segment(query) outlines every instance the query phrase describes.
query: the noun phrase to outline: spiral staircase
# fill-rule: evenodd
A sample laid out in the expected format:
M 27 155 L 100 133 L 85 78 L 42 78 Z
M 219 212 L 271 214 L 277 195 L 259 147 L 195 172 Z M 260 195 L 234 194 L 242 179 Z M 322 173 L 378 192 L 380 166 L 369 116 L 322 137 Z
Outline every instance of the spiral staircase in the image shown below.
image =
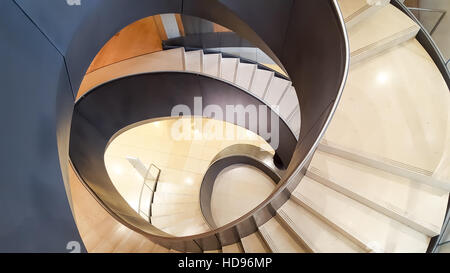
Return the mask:
M 95 20 L 89 12 L 74 16 L 84 18 L 61 33 L 41 20 L 46 13 L 30 1 L 12 1 L 3 7 L 25 15 L 41 30 L 34 35 L 51 44 L 41 56 L 48 59 L 54 50 L 63 55 L 61 79 L 58 84 L 47 84 L 47 89 L 72 88 L 71 96 L 56 95 L 56 130 L 59 160 L 50 161 L 61 166 L 65 187 L 52 192 L 52 196 L 66 192 L 70 202 L 57 213 L 50 203 L 67 203 L 62 196 L 49 198 L 45 214 L 37 213 L 41 198 L 31 202 L 35 209 L 24 209 L 26 215 L 10 227 L 31 223 L 29 212 L 41 215 L 55 233 L 55 242 L 8 244 L 5 234 L 18 234 L 20 228 L 0 235 L 4 250 L 32 251 L 39 246 L 49 251 L 60 250 L 61 242 L 80 241 L 87 252 L 203 252 L 207 253 L 312 252 L 414 252 L 447 251 L 438 243 L 448 241 L 446 232 L 450 185 L 450 124 L 449 75 L 438 51 L 419 24 L 399 1 L 324 0 L 320 1 L 293 1 L 292 6 L 268 1 L 256 10 L 250 2 L 237 4 L 230 1 L 184 1 L 180 12 L 176 2 L 160 4 L 158 0 L 146 7 L 156 13 L 173 12 L 186 13 L 219 22 L 255 43 L 278 64 L 278 72 L 265 65 L 218 51 L 180 47 L 142 55 L 105 66 L 85 74 L 79 72 L 89 64 L 88 60 L 79 61 L 80 52 L 98 52 L 98 46 L 78 44 L 87 34 L 73 29 L 87 29 Z M 266 148 L 277 160 L 264 164 L 280 174 L 268 191 L 256 191 L 249 186 L 241 195 L 255 198 L 257 206 L 235 215 L 234 220 L 216 227 L 205 212 L 205 204 L 211 205 L 213 197 L 200 194 L 205 181 L 188 185 L 177 184 L 162 175 L 155 186 L 147 220 L 129 206 L 113 184 L 115 178 L 105 165 L 105 155 L 118 137 L 142 122 L 169 116 L 170 103 L 190 103 L 197 94 L 203 95 L 206 103 L 251 104 L 267 105 L 278 117 L 281 131 L 279 147 Z M 80 9 L 105 10 L 100 21 L 120 9 L 118 2 L 109 7 L 100 1 Z M 281 25 L 267 26 L 275 17 L 284 22 L 286 42 L 282 45 L 274 38 Z M 137 18 L 143 18 L 143 7 L 133 2 L 130 8 Z M 208 170 L 213 168 L 219 154 L 219 150 L 210 153 Z M 296 13 L 296 21 L 287 22 L 276 16 Z M 11 181 L 32 178 L 42 182 L 43 177 L 31 175 L 27 178 L 6 176 Z M 34 165 L 38 172 L 52 168 L 45 162 Z M 73 7 L 59 7 L 72 20 Z M 235 206 L 239 207 L 243 199 L 229 196 Z M 252 9 L 261 13 L 262 19 L 255 18 Z M 20 66 L 15 72 L 25 74 L 24 67 Z M 6 204 L 10 208 L 19 199 Z M 54 228 L 58 220 L 65 224 Z M 25 148 L 23 154 L 29 153 L 31 147 Z M 117 25 L 131 20 L 127 17 Z M 48 175 L 60 175 L 51 170 Z M 18 38 L 17 45 L 25 42 Z M 24 116 L 22 122 L 31 120 Z

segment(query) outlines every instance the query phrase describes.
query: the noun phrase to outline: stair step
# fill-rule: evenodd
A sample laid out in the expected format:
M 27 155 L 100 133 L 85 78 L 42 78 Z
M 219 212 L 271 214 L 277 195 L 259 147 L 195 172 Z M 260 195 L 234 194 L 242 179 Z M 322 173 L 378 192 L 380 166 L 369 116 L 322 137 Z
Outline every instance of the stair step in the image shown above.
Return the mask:
M 372 15 L 348 30 L 348 34 L 351 54 L 351 64 L 354 64 L 366 58 L 374 55 L 382 51 L 395 46 L 416 36 L 420 28 L 414 21 L 391 4 L 388 4 Z
M 234 243 L 236 244 L 225 245 L 227 246 L 222 246 L 222 252 L 225 253 L 244 253 L 244 251 L 242 245 L 239 243 Z
M 237 58 L 222 58 L 221 63 L 221 78 L 227 81 L 232 82 L 234 83 L 236 74 L 237 67 L 239 63 L 239 59 Z
M 166 227 L 171 225 L 176 224 L 181 221 L 192 218 L 202 218 L 202 214 L 200 210 L 195 210 L 197 211 L 188 211 L 184 213 L 173 214 L 171 215 L 164 215 L 152 216 L 151 219 L 151 223 L 159 227 Z
M 343 147 L 328 140 L 323 139 L 318 147 L 319 150 L 324 152 L 330 154 L 352 161 L 399 176 L 407 178 L 413 181 L 425 184 L 435 188 L 441 189 L 445 192 L 450 192 L 450 180 L 449 182 L 436 178 L 432 173 L 430 174 L 414 167 L 409 165 L 403 164 L 399 162 L 378 156 L 379 155 L 365 153 L 356 149 L 347 147 Z
M 238 65 L 236 77 L 235 82 L 235 84 L 241 87 L 246 90 L 249 90 L 250 86 L 252 82 L 253 76 L 254 75 L 257 68 L 256 64 L 240 63 Z
M 291 116 L 287 123 L 289 127 L 296 136 L 297 138 L 299 135 L 299 134 L 301 126 L 300 109 L 297 107 L 295 111 Z
M 270 253 L 270 249 L 269 248 L 265 243 L 259 232 L 256 232 L 243 238 L 241 238 L 241 242 L 245 253 Z
M 389 163 L 393 162 L 397 165 L 425 175 L 431 176 L 441 162 L 443 154 L 446 149 L 447 139 L 448 118 L 449 108 L 448 98 L 449 90 L 442 76 L 433 60 L 422 46 L 415 38 L 385 52 L 351 67 L 344 91 L 338 107 L 324 137 L 325 141 L 334 143 L 345 149 L 349 149 L 378 158 Z M 405 65 L 409 69 L 405 73 Z
M 221 61 L 221 54 L 206 54 L 204 55 L 203 56 L 203 73 L 210 75 L 214 77 L 219 77 L 220 75 Z
M 258 98 L 262 100 L 266 90 L 270 82 L 274 76 L 274 72 L 272 71 L 257 69 L 255 72 L 250 89 L 250 92 L 256 96 Z
M 267 88 L 266 93 L 264 99 L 268 105 L 273 106 L 279 105 L 279 103 L 281 99 L 291 86 L 291 82 L 280 78 L 278 77 L 274 77 L 270 83 L 269 87 Z
M 300 183 L 291 196 L 291 199 L 297 202 L 346 236 L 366 251 L 383 252 L 426 252 L 430 238 L 423 234 L 395 220 L 364 205 L 305 176 Z
M 158 192 L 162 192 L 178 194 L 188 194 L 195 195 L 199 193 L 199 188 L 195 186 L 194 185 L 190 186 L 184 184 L 180 184 L 162 181 L 160 180 L 157 185 L 156 191 Z
M 203 50 L 197 50 L 195 51 L 191 51 L 185 52 L 185 70 L 188 71 L 200 73 L 202 72 L 202 68 Z
M 180 221 L 176 224 L 165 227 L 159 227 L 155 225 L 155 226 L 172 235 L 180 237 L 181 236 L 188 236 L 196 234 L 199 234 L 208 231 L 209 229 L 205 224 L 203 218 L 195 217 L 197 218 L 191 218 L 184 220 Z
M 260 234 L 273 253 L 302 253 L 306 252 L 304 248 L 300 246 L 299 242 L 280 224 L 276 218 L 272 218 L 263 225 L 259 227 Z
M 318 253 L 354 253 L 365 252 L 361 248 L 328 224 L 317 217 L 312 213 L 294 201 L 288 200 L 277 212 L 284 225 L 288 227 L 295 234 L 296 234 L 303 243 L 311 252 Z
M 205 250 L 207 251 L 203 251 L 203 253 L 222 253 L 222 251 L 220 250 Z
M 399 176 L 330 154 L 318 150 L 315 154 L 308 170 L 307 175 L 329 187 L 374 209 L 431 237 L 439 234 L 444 219 L 448 198 L 448 194 L 443 191 Z
M 351 27 L 360 22 L 371 15 L 384 6 L 385 6 L 391 1 L 387 0 L 370 1 L 366 0 L 338 0 L 339 5 L 343 15 L 347 28 Z
M 282 98 L 279 104 L 279 113 L 282 118 L 287 121 L 288 119 L 297 107 L 299 104 L 295 88 L 291 85 Z M 300 114 L 299 116 L 295 118 L 300 118 Z
M 180 203 L 195 202 L 199 202 L 199 196 L 195 195 L 185 194 L 171 193 L 155 191 L 153 199 L 153 203 L 157 204 L 160 203 Z
M 173 214 L 182 213 L 186 211 L 192 211 L 199 210 L 200 206 L 199 202 L 189 202 L 187 203 L 170 203 L 152 204 L 151 208 L 152 212 L 152 216 L 156 216 L 169 215 Z

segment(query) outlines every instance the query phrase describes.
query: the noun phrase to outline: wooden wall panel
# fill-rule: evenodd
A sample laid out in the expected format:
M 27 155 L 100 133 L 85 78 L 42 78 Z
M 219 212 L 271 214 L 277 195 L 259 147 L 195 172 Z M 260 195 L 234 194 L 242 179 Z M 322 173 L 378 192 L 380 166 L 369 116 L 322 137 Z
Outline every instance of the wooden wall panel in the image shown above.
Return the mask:
M 165 39 L 161 35 L 158 25 L 156 16 L 151 16 L 137 21 L 123 29 L 109 40 L 100 51 L 94 59 L 87 72 L 87 74 L 99 68 L 130 58 L 162 50 L 162 39 Z

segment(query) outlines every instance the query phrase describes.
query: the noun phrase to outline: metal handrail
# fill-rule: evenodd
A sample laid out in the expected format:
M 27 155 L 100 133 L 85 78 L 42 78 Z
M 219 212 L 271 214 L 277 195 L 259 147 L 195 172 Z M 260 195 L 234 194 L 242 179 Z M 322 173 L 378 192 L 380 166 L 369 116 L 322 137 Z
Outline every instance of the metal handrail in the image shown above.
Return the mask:
M 432 35 L 440 24 L 443 19 L 445 16 L 447 12 L 446 10 L 438 9 L 423 8 L 407 7 L 409 10 L 420 11 L 431 12 L 435 12 L 442 13 L 438 20 L 433 27 L 429 33 Z
M 147 169 L 141 188 L 139 196 L 138 211 L 139 214 L 143 213 L 148 219 L 148 220 L 151 224 L 151 206 L 153 202 L 155 192 L 157 188 L 157 183 L 158 183 L 161 171 L 162 170 L 157 167 L 152 162 Z M 143 210 L 141 208 L 142 197 L 144 189 L 144 187 L 147 187 L 151 192 L 152 193 L 150 199 L 149 206 L 149 210 L 147 213 Z M 156 169 L 157 169 L 157 174 L 155 178 L 154 177 L 154 182 L 152 186 L 150 186 L 147 184 L 149 173 L 150 175 L 150 170 L 152 167 Z

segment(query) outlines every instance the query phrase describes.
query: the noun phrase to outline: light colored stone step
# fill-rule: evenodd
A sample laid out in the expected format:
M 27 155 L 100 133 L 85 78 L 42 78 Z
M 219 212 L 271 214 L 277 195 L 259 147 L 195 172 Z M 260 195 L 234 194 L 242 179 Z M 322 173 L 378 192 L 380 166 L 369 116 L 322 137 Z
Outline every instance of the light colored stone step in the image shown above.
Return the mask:
M 383 7 L 375 13 L 348 30 L 348 34 L 350 46 L 351 64 L 354 64 L 394 46 L 413 38 L 418 32 L 420 28 L 414 21 L 391 4 L 390 4 Z
M 329 187 L 374 209 L 431 237 L 439 234 L 445 215 L 448 199 L 448 193 L 430 186 L 418 183 L 409 179 L 391 174 L 353 161 L 347 160 L 337 156 L 319 151 L 315 153 L 308 170 L 307 175 Z
M 237 58 L 222 58 L 221 63 L 221 78 L 227 81 L 232 82 L 234 83 L 236 74 L 237 67 L 239 63 L 239 59 Z
M 199 201 L 199 196 L 197 195 L 184 194 L 172 193 L 155 191 L 153 199 L 153 203 L 159 204 L 164 203 L 183 203 Z
M 432 59 L 417 40 L 413 39 L 351 67 L 344 91 L 338 107 L 324 137 L 325 140 L 358 153 L 370 155 L 388 162 L 394 162 L 400 166 L 431 176 L 440 163 L 448 142 L 447 133 L 449 122 L 450 99 L 448 88 L 441 74 Z
M 180 221 L 176 224 L 165 227 L 159 228 L 166 232 L 172 235 L 180 237 L 181 236 L 188 236 L 202 233 L 208 231 L 209 229 L 202 218 L 196 217 L 198 218 L 191 218 L 181 221 Z
M 236 244 L 225 245 L 227 246 L 222 246 L 222 252 L 225 253 L 244 253 L 244 251 L 241 244 L 239 243 L 234 243 Z
M 243 238 L 241 238 L 241 242 L 245 253 L 269 253 L 270 251 L 269 247 L 265 244 L 264 240 L 259 233 L 260 232 L 256 232 Z
M 305 176 L 300 183 L 291 196 L 291 199 L 297 202 L 346 236 L 366 251 L 381 252 L 426 252 L 430 238 L 424 234 L 417 231 L 379 212 L 356 201 Z
M 210 75 L 214 77 L 219 77 L 220 75 L 221 61 L 221 54 L 204 54 L 203 57 L 203 73 Z
M 351 27 L 367 18 L 378 10 L 382 7 L 386 5 L 391 1 L 388 0 L 337 0 L 344 18 L 347 28 Z
M 266 91 L 266 93 L 264 99 L 267 104 L 271 106 L 278 106 L 281 99 L 291 86 L 291 82 L 278 77 L 274 77 L 270 83 Z
M 295 88 L 291 85 L 280 101 L 279 106 L 279 113 L 281 117 L 287 121 L 299 104 L 298 105 L 298 100 Z M 294 118 L 300 118 L 300 115 Z
M 250 92 L 260 99 L 263 99 L 263 97 L 268 86 L 270 82 L 274 76 L 274 72 L 272 71 L 257 69 L 255 72 L 252 83 L 250 87 Z
M 300 130 L 301 126 L 300 110 L 298 106 L 296 109 L 287 122 L 287 123 L 289 127 L 294 133 L 297 138 L 299 135 Z
M 278 221 L 275 217 L 272 218 L 263 225 L 259 227 L 260 233 L 264 240 L 273 253 L 302 253 L 306 252 L 305 250 L 299 243 Z
M 192 211 L 199 210 L 200 206 L 199 202 L 190 202 L 186 203 L 174 203 L 164 204 L 166 203 L 158 204 L 153 203 L 151 207 L 152 211 L 152 215 L 155 216 L 169 215 L 173 214 L 182 213 L 186 211 Z
M 222 251 L 220 250 L 207 250 L 202 253 L 222 253 Z
M 432 175 L 421 170 L 408 165 L 372 154 L 365 153 L 356 149 L 349 147 L 342 147 L 339 145 L 328 140 L 322 140 L 318 147 L 320 151 L 338 156 L 342 158 L 356 162 L 371 167 L 394 174 L 398 176 L 405 177 L 416 182 L 425 184 L 442 190 L 446 192 L 450 192 L 450 181 L 446 181 L 444 176 L 439 178 L 435 176 L 436 172 Z M 442 160 L 440 164 L 443 164 Z
M 178 194 L 189 194 L 193 195 L 198 194 L 199 190 L 199 187 L 193 186 L 189 186 L 184 184 L 178 183 L 180 184 L 162 181 L 157 182 L 157 187 L 156 191 L 161 192 L 171 193 Z
M 192 210 L 190 211 L 186 211 L 182 213 L 173 214 L 169 215 L 159 215 L 153 216 L 152 214 L 151 220 L 152 224 L 153 224 L 158 227 L 166 227 L 179 222 L 185 220 L 185 219 L 202 217 L 202 214 L 200 210 Z
M 241 63 L 238 64 L 237 72 L 235 80 L 235 84 L 241 87 L 246 90 L 249 90 L 254 75 L 256 71 L 257 67 L 255 64 Z
M 203 50 L 197 50 L 195 51 L 191 51 L 185 52 L 185 70 L 188 71 L 200 73 L 202 72 L 203 55 Z
M 350 253 L 365 252 L 361 248 L 328 224 L 317 217 L 312 213 L 297 203 L 289 199 L 277 212 L 284 225 L 293 231 L 311 252 L 320 253 Z

